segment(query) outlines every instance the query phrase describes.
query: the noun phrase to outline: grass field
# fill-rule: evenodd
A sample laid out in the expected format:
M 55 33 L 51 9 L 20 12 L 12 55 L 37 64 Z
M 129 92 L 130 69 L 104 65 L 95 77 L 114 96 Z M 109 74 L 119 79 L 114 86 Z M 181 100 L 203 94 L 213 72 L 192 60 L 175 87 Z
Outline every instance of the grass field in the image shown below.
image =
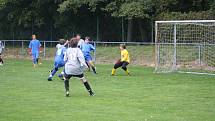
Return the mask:
M 29 60 L 6 60 L 5 66 L 0 66 L 0 121 L 215 121 L 215 76 L 181 74 L 177 73 L 165 74 L 153 74 L 153 68 L 149 68 L 134 66 L 129 66 L 132 76 L 125 76 L 123 71 L 119 70 L 117 72 L 118 76 L 110 76 L 112 65 L 97 65 L 99 75 L 95 75 L 89 72 L 86 73 L 86 77 L 90 82 L 96 94 L 96 97 L 90 97 L 81 83 L 76 79 L 72 79 L 70 84 L 71 96 L 67 98 L 64 95 L 64 85 L 62 81 L 55 77 L 53 82 L 47 82 L 48 71 L 52 66 L 53 61 L 43 61 L 43 65 L 38 68 L 32 68 L 31 61 Z

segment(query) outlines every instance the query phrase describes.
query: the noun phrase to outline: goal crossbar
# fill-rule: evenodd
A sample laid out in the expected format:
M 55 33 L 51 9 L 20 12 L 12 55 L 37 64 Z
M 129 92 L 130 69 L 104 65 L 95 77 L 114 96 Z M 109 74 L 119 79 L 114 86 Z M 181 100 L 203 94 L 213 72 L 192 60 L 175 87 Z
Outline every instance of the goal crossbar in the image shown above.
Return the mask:
M 176 20 L 172 21 L 155 21 L 155 23 L 206 23 L 215 22 L 215 20 Z

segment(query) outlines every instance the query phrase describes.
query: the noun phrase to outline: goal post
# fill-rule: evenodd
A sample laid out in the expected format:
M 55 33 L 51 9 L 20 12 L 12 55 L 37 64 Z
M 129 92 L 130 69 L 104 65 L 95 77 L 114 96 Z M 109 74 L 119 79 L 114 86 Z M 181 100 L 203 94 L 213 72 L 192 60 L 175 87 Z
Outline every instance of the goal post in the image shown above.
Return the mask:
M 196 73 L 209 74 L 215 74 L 215 20 L 185 20 L 181 21 L 155 21 L 155 50 L 156 54 L 155 65 L 155 72 L 159 73 L 174 72 Z

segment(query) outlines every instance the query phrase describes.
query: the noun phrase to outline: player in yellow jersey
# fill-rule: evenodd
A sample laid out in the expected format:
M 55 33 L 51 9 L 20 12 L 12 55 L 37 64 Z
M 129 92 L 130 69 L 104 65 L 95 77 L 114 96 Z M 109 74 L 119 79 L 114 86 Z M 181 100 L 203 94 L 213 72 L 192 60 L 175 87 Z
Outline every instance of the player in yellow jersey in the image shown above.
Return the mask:
M 122 69 L 127 73 L 125 74 L 130 75 L 129 71 L 128 71 L 127 66 L 130 62 L 130 59 L 128 51 L 126 50 L 126 46 L 124 44 L 120 44 L 121 55 L 121 59 L 116 62 L 113 69 L 112 70 L 111 75 L 115 75 L 116 70 L 117 68 L 122 67 Z

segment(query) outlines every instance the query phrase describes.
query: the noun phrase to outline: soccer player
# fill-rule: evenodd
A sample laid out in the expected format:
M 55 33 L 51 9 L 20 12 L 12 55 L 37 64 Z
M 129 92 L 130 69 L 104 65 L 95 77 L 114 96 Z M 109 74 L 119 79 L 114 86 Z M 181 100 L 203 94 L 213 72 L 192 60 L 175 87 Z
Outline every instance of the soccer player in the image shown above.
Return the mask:
M 30 41 L 29 48 L 29 53 L 31 54 L 33 62 L 33 66 L 36 67 L 38 65 L 39 57 L 40 49 L 41 45 L 39 40 L 36 39 L 36 35 L 32 35 L 32 40 Z
M 84 45 L 84 41 L 85 40 L 81 39 L 81 35 L 79 34 L 78 34 L 77 33 L 76 38 L 78 41 L 78 45 L 76 45 L 80 48 L 83 43 Z
M 91 44 L 90 43 L 90 37 L 85 37 L 85 43 L 83 43 L 80 47 L 82 51 L 87 65 L 90 70 L 90 66 L 95 74 L 97 73 L 95 67 L 94 62 L 93 64 L 92 58 L 90 54 L 91 51 L 95 51 L 95 47 Z
M 127 66 L 130 62 L 130 59 L 128 51 L 126 50 L 126 46 L 124 44 L 120 44 L 121 55 L 121 59 L 116 62 L 116 64 L 115 64 L 113 69 L 112 70 L 111 75 L 115 75 L 116 69 L 120 67 L 122 67 L 122 69 L 127 73 L 125 74 L 130 75 L 129 70 L 128 72 Z
M 64 60 L 64 56 L 66 51 L 66 47 L 65 46 L 67 45 L 68 41 L 63 40 L 65 39 L 60 39 L 59 42 L 60 43 L 56 45 L 57 50 L 55 56 L 54 64 L 54 68 L 49 72 L 51 72 L 49 76 L 48 81 L 52 81 L 52 78 L 58 70 L 60 68 L 64 66 L 65 64 Z
M 3 48 L 4 50 L 4 46 L 1 40 L 0 43 L 0 66 L 2 66 L 4 62 L 2 58 L 2 54 L 1 56 L 2 53 Z
M 68 98 L 69 94 L 69 79 L 72 77 L 78 77 L 83 83 L 88 92 L 89 92 L 90 96 L 94 96 L 94 94 L 88 82 L 84 76 L 83 71 L 84 68 L 88 68 L 87 67 L 82 51 L 77 47 L 78 41 L 76 38 L 72 38 L 69 43 L 70 45 L 70 46 L 66 51 L 64 58 L 65 63 L 66 61 L 65 68 L 65 79 L 64 83 L 65 85 L 66 95 Z

